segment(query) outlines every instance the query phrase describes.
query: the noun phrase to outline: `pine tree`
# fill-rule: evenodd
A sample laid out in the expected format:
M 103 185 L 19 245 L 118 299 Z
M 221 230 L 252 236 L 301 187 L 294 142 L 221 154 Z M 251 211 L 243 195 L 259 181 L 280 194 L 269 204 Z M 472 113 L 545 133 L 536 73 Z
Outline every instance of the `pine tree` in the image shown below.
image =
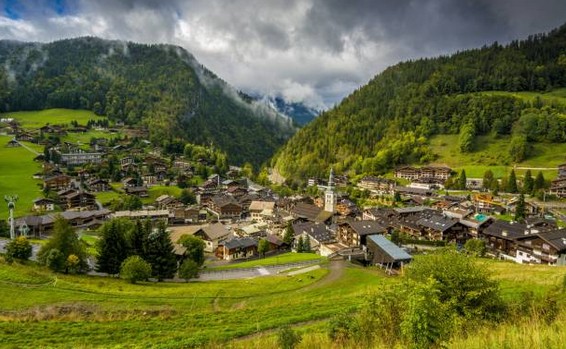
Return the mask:
M 463 169 L 460 174 L 458 178 L 458 188 L 462 190 L 465 190 L 467 186 L 466 184 L 467 180 L 465 170 Z
M 493 172 L 490 170 L 486 170 L 488 171 L 485 171 L 482 184 L 484 189 L 491 189 L 493 184 L 494 178 Z
M 539 171 L 537 175 L 534 183 L 533 190 L 535 192 L 541 189 L 544 189 L 545 187 L 545 179 L 543 175 L 542 171 Z
M 152 274 L 160 281 L 166 278 L 172 278 L 175 274 L 177 267 L 177 263 L 169 233 L 166 228 L 164 223 L 160 223 L 158 227 L 154 232 L 150 233 L 146 241 L 145 247 L 146 261 L 152 266 Z
M 518 191 L 516 176 L 514 170 L 513 171 L 512 169 L 507 182 L 506 191 L 509 193 L 517 193 Z
M 144 241 L 149 233 L 146 229 L 141 220 L 137 220 L 134 227 L 129 235 L 128 234 L 130 249 L 130 255 L 137 255 L 143 258 L 144 254 Z
M 67 273 L 73 271 L 82 272 L 88 268 L 86 251 L 84 245 L 80 240 L 68 221 L 59 215 L 56 219 L 54 225 L 53 235 L 41 249 L 38 254 L 38 259 L 41 264 L 49 266 L 54 271 Z M 69 257 L 74 255 L 78 259 L 76 264 L 73 266 L 73 270 L 69 269 L 68 261 Z
M 290 221 L 287 225 L 283 238 L 283 241 L 289 246 L 291 246 L 293 241 L 294 235 L 294 234 L 291 222 Z
M 304 248 L 304 242 L 302 234 L 298 239 L 297 242 L 296 248 L 296 252 L 300 253 L 303 252 Z
M 518 202 L 516 207 L 514 219 L 517 221 L 523 220 L 525 217 L 525 204 L 524 195 L 522 194 L 520 194 Z
M 127 237 L 133 229 L 133 225 L 129 220 L 121 219 L 112 219 L 101 227 L 99 231 L 100 238 L 98 246 L 97 271 L 112 274 L 118 274 L 123 261 L 129 256 L 130 248 Z
M 311 246 L 310 239 L 308 236 L 304 239 L 303 246 L 303 252 L 308 253 L 312 252 L 311 251 Z
M 534 187 L 534 180 L 533 178 L 530 170 L 527 170 L 525 174 L 522 191 L 526 194 L 532 194 Z

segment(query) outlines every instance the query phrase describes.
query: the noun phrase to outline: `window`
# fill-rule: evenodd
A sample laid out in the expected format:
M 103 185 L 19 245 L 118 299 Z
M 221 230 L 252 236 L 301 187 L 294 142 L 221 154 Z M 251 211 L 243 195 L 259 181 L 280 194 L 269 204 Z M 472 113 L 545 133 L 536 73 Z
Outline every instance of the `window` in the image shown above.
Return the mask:
M 542 249 L 545 250 L 549 250 L 550 248 L 550 247 L 547 243 L 543 243 L 542 245 Z

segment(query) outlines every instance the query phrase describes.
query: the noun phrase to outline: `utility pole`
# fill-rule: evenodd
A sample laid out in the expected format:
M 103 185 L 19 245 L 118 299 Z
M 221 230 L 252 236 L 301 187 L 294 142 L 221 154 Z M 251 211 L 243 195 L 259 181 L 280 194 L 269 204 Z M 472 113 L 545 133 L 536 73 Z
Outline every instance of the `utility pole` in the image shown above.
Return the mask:
M 15 204 L 18 200 L 18 196 L 16 195 L 5 195 L 5 197 L 4 198 L 8 205 L 9 214 L 10 232 L 10 237 L 12 240 L 16 238 L 15 229 L 15 223 L 13 215 L 13 211 L 15 208 Z

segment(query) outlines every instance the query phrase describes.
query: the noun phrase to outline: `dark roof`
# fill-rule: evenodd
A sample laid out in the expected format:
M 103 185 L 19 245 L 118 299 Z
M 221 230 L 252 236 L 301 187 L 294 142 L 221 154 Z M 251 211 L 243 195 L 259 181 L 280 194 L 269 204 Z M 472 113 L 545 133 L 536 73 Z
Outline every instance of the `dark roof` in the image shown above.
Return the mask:
M 219 244 L 224 246 L 230 250 L 230 249 L 241 248 L 246 248 L 254 246 L 257 246 L 257 241 L 254 239 L 250 237 L 236 237 L 231 239 L 227 240 Z
M 202 228 L 198 230 L 201 231 L 211 240 L 220 239 L 225 237 L 229 235 L 229 231 L 225 228 L 223 224 L 219 223 L 216 223 Z
M 525 235 L 525 231 L 527 230 L 527 226 L 523 224 L 517 223 L 513 223 L 499 220 L 495 220 L 492 224 L 485 229 L 483 233 L 486 235 L 497 237 L 509 240 L 514 240 L 520 237 Z
M 214 196 L 210 199 L 214 202 L 215 205 L 219 207 L 223 207 L 230 204 L 241 206 L 233 197 L 229 195 L 219 194 Z
M 394 260 L 397 261 L 409 260 L 412 259 L 412 256 L 389 240 L 381 235 L 371 235 L 367 238 L 378 246 L 382 250 Z
M 299 235 L 304 233 L 308 235 L 312 238 L 320 243 L 331 241 L 335 240 L 334 234 L 326 228 L 325 224 L 309 222 L 304 223 L 297 223 L 293 224 L 293 228 L 295 235 Z
M 416 223 L 417 225 L 421 226 L 438 231 L 443 232 L 448 230 L 458 223 L 458 220 L 451 218 L 439 215 L 435 215 L 428 217 L 419 219 Z
M 382 226 L 375 221 L 371 221 L 365 220 L 367 221 L 359 221 L 347 222 L 346 224 L 350 225 L 350 226 L 357 234 L 361 236 L 365 235 L 378 234 L 384 234 L 387 230 Z
M 292 212 L 295 216 L 313 221 L 315 221 L 317 217 L 323 210 L 323 209 L 311 204 L 300 202 L 293 208 Z
M 265 238 L 269 243 L 279 246 L 283 245 L 284 243 L 277 235 L 271 234 L 267 234 Z
M 555 230 L 541 233 L 537 234 L 540 238 L 552 246 L 558 251 L 566 251 L 566 229 L 559 229 Z

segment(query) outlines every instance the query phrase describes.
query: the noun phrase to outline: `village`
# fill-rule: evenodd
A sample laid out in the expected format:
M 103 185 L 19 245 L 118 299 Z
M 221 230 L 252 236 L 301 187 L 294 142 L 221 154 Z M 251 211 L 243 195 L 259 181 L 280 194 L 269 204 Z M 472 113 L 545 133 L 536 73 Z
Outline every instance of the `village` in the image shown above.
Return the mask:
M 411 252 L 452 244 L 462 247 L 470 239 L 484 240 L 489 256 L 521 263 L 560 265 L 566 264 L 566 229 L 560 229 L 556 219 L 534 201 L 523 202 L 524 219 L 520 221 L 498 219 L 504 215 L 515 214 L 520 201 L 517 195 L 499 197 L 485 190 L 480 179 L 469 178 L 466 183 L 468 192 L 453 194 L 444 190 L 444 184 L 455 172 L 444 166 L 400 167 L 395 170 L 393 178 L 366 176 L 352 183 L 346 175 L 335 175 L 331 169 L 328 179 L 308 178 L 305 193 L 284 196 L 252 181 L 242 168 L 231 166 L 222 171 L 206 153 L 190 158 L 182 155 L 168 156 L 152 148 L 142 132 L 137 130 L 120 139 L 92 138 L 87 148 L 64 142 L 53 141 L 67 132 L 88 132 L 87 126 L 75 125 L 68 127 L 46 125 L 33 133 L 13 125 L 14 138 L 5 147 L 20 147 L 24 141 L 45 145 L 45 151 L 34 160 L 42 163 L 43 171 L 34 175 L 41 180 L 44 196 L 33 201 L 34 214 L 14 218 L 14 236 L 21 235 L 36 238 L 47 238 L 52 231 L 56 217 L 60 215 L 77 230 L 93 231 L 111 217 L 165 222 L 169 228 L 176 253 L 183 255 L 183 248 L 177 244 L 179 237 L 187 233 L 202 238 L 210 256 L 220 260 L 235 261 L 258 257 L 258 243 L 262 239 L 269 243 L 268 253 L 301 249 L 297 244 L 308 246 L 308 250 L 330 258 L 343 258 L 394 269 L 411 260 Z M 559 166 L 557 179 L 553 180 L 548 193 L 560 197 L 566 197 L 566 164 Z M 185 197 L 163 194 L 150 201 L 148 192 L 155 186 L 183 187 Z M 359 207 L 346 191 L 348 187 L 361 191 L 366 197 L 375 199 L 381 204 L 371 207 Z M 114 193 L 122 201 L 104 206 L 97 198 L 100 193 Z M 202 181 L 190 181 L 199 175 Z M 289 230 L 293 236 L 285 236 Z

